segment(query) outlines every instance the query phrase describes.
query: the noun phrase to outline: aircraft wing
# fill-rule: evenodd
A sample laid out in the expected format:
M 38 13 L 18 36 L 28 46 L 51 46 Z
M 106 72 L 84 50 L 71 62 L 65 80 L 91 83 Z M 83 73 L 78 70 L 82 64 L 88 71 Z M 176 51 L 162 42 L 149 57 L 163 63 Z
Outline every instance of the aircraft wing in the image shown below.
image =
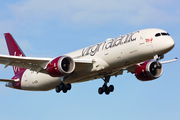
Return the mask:
M 76 65 L 75 70 L 76 72 L 88 69 L 89 68 L 92 66 L 93 60 L 91 59 L 74 59 Z
M 52 58 L 42 58 L 26 57 L 12 56 L 8 55 L 0 55 L 0 64 L 4 64 L 6 69 L 7 66 L 15 66 L 17 67 L 30 69 L 34 71 L 46 73 L 47 72 L 43 69 L 46 65 L 51 59 Z
M 52 60 L 54 59 L 50 58 L 45 58 L 29 57 L 24 57 L 16 56 L 4 55 L 0 55 L 0 64 L 4 64 L 6 69 L 7 66 L 15 66 L 17 67 L 30 69 L 30 70 L 38 72 L 47 73 L 45 69 L 46 65 Z M 80 71 L 87 68 L 92 64 L 92 60 L 90 59 L 74 59 L 76 66 L 75 71 Z
M 138 66 L 138 65 L 142 64 L 140 63 L 130 66 L 126 66 L 128 67 L 124 68 L 125 71 L 126 69 L 128 73 L 129 72 L 133 74 L 134 72 L 135 74 L 135 71 Z M 159 63 L 164 64 L 174 62 L 178 60 L 177 56 L 175 59 L 164 61 L 162 61 Z

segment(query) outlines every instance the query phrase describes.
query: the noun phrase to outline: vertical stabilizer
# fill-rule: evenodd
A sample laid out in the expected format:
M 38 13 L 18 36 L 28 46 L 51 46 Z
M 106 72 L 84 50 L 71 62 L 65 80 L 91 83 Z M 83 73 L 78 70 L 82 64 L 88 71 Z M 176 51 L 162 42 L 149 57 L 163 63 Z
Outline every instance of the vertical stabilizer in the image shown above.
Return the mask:
M 14 56 L 18 56 L 25 57 L 25 55 L 19 46 L 10 33 L 6 33 L 4 34 L 6 41 L 9 52 L 9 55 Z M 25 70 L 25 68 L 21 68 L 13 66 L 13 68 L 15 75 L 19 73 L 20 72 Z

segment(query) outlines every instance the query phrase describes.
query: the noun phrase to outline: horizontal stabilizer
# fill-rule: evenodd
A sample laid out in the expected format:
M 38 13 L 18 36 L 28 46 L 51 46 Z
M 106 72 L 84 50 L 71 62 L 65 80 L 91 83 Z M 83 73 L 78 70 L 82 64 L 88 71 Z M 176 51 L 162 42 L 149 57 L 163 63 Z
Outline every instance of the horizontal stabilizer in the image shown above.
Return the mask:
M 0 82 L 18 82 L 20 80 L 18 79 L 14 79 L 16 80 L 12 79 L 0 79 Z

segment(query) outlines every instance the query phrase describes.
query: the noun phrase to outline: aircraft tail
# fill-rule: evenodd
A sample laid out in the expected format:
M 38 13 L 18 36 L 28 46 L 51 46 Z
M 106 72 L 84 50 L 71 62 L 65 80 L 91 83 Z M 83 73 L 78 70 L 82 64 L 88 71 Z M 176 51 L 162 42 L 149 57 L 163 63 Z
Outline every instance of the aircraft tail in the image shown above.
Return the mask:
M 15 40 L 10 33 L 6 33 L 4 34 L 7 45 L 9 51 L 9 55 L 14 56 L 18 56 L 25 57 L 25 55 Z M 13 66 L 13 68 L 15 75 L 22 71 L 27 70 L 25 68 L 21 68 Z

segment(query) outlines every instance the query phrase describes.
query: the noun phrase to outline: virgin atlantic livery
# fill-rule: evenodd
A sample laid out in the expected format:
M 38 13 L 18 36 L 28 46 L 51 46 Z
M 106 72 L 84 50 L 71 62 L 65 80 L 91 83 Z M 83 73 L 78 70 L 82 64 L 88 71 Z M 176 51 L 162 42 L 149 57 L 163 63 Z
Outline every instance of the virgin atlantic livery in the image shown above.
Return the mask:
M 77 83 L 102 78 L 104 83 L 98 90 L 99 95 L 104 93 L 108 95 L 109 93 L 114 91 L 114 85 L 108 85 L 111 76 L 122 75 L 125 70 L 130 73 L 135 74 L 136 78 L 142 81 L 148 81 L 153 80 L 158 78 L 162 75 L 163 69 L 162 64 L 172 62 L 177 60 L 177 58 L 167 61 L 160 62 L 159 60 L 164 58 L 164 54 L 170 51 L 175 45 L 174 41 L 170 35 L 166 31 L 159 29 L 144 29 L 121 36 L 114 38 L 110 38 L 105 41 L 82 49 L 63 55 L 53 58 L 48 58 L 26 57 L 22 50 L 13 38 L 9 32 L 4 34 L 8 49 L 10 55 L 0 55 L 0 64 L 4 64 L 6 69 L 7 66 L 13 66 L 13 68 L 15 75 L 12 79 L 0 79 L 3 82 L 7 82 L 6 87 L 9 87 L 22 90 L 37 91 L 45 91 L 53 89 L 58 93 L 61 91 L 66 92 L 71 89 L 71 83 Z

